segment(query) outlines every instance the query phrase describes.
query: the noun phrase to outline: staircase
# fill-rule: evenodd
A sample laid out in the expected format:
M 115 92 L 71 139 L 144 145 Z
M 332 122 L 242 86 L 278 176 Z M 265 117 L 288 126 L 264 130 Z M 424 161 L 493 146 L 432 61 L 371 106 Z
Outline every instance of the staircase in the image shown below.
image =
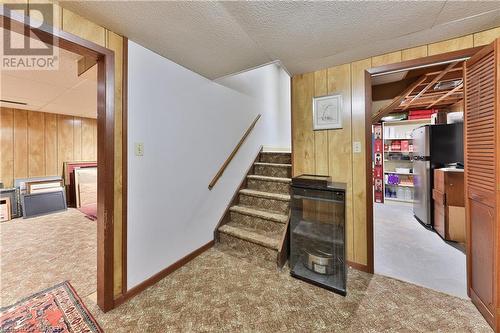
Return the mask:
M 291 173 L 291 153 L 261 152 L 256 160 L 233 203 L 217 231 L 218 247 L 234 255 L 252 262 L 260 266 L 275 269 L 283 265 L 287 255 L 286 235 L 290 212 L 290 199 L 289 188 Z

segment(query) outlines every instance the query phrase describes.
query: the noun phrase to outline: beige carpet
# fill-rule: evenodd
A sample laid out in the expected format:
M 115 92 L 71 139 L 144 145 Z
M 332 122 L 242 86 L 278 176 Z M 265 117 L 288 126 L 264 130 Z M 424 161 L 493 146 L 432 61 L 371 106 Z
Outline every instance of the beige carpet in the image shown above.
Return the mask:
M 116 309 L 105 314 L 99 310 L 90 296 L 95 290 L 95 242 L 96 226 L 75 209 L 64 213 L 40 218 L 0 224 L 1 240 L 1 305 L 5 306 L 23 297 L 67 279 L 74 285 L 77 291 L 106 332 L 394 332 L 492 332 L 471 302 L 386 277 L 370 275 L 353 270 L 349 270 L 348 297 L 343 297 L 292 278 L 287 271 L 279 272 L 256 267 L 216 248 L 211 249 L 147 290 Z

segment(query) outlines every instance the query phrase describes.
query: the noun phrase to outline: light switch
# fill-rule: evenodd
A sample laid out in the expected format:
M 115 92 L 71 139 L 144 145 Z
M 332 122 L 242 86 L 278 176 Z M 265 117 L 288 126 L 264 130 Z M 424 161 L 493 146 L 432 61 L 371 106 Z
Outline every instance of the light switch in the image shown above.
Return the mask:
M 356 153 L 361 153 L 361 142 L 358 141 L 354 141 L 353 144 L 353 152 Z
M 143 156 L 144 154 L 144 144 L 142 143 L 135 143 L 135 155 L 138 156 Z

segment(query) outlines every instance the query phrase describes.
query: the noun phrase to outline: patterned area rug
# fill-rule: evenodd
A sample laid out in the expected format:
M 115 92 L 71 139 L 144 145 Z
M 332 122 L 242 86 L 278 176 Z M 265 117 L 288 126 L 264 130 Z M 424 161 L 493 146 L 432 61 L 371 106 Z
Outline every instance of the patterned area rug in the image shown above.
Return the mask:
M 103 332 L 74 290 L 68 281 L 62 283 L 30 296 L 10 306 L 0 309 L 0 332 L 52 332 L 62 333 L 71 332 L 82 332 L 86 333 Z

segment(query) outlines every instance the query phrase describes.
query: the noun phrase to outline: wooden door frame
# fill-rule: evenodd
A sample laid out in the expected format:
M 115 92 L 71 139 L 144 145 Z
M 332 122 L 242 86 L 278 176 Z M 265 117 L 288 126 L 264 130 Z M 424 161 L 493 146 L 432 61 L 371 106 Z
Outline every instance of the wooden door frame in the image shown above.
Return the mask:
M 113 51 L 94 43 L 46 24 L 37 27 L 31 23 L 28 17 L 23 16 L 9 10 L 4 6 L 0 6 L 0 27 L 27 36 L 34 34 L 42 41 L 49 45 L 55 45 L 62 49 L 84 56 L 94 58 L 97 62 L 97 144 L 97 160 L 107 162 L 98 164 L 97 235 L 97 304 L 105 312 L 111 310 L 114 306 L 113 284 L 114 280 L 113 255 L 114 231 L 113 227 L 114 209 L 114 123 L 114 81 L 115 71 L 114 66 L 115 60 Z
M 373 203 L 373 182 L 372 159 L 372 76 L 418 67 L 425 67 L 433 65 L 455 61 L 460 59 L 469 58 L 484 47 L 481 46 L 429 56 L 401 62 L 375 67 L 365 70 L 365 143 L 366 147 L 365 151 L 366 169 L 366 214 L 367 218 L 366 223 L 367 228 L 368 272 L 374 274 L 374 256 Z

